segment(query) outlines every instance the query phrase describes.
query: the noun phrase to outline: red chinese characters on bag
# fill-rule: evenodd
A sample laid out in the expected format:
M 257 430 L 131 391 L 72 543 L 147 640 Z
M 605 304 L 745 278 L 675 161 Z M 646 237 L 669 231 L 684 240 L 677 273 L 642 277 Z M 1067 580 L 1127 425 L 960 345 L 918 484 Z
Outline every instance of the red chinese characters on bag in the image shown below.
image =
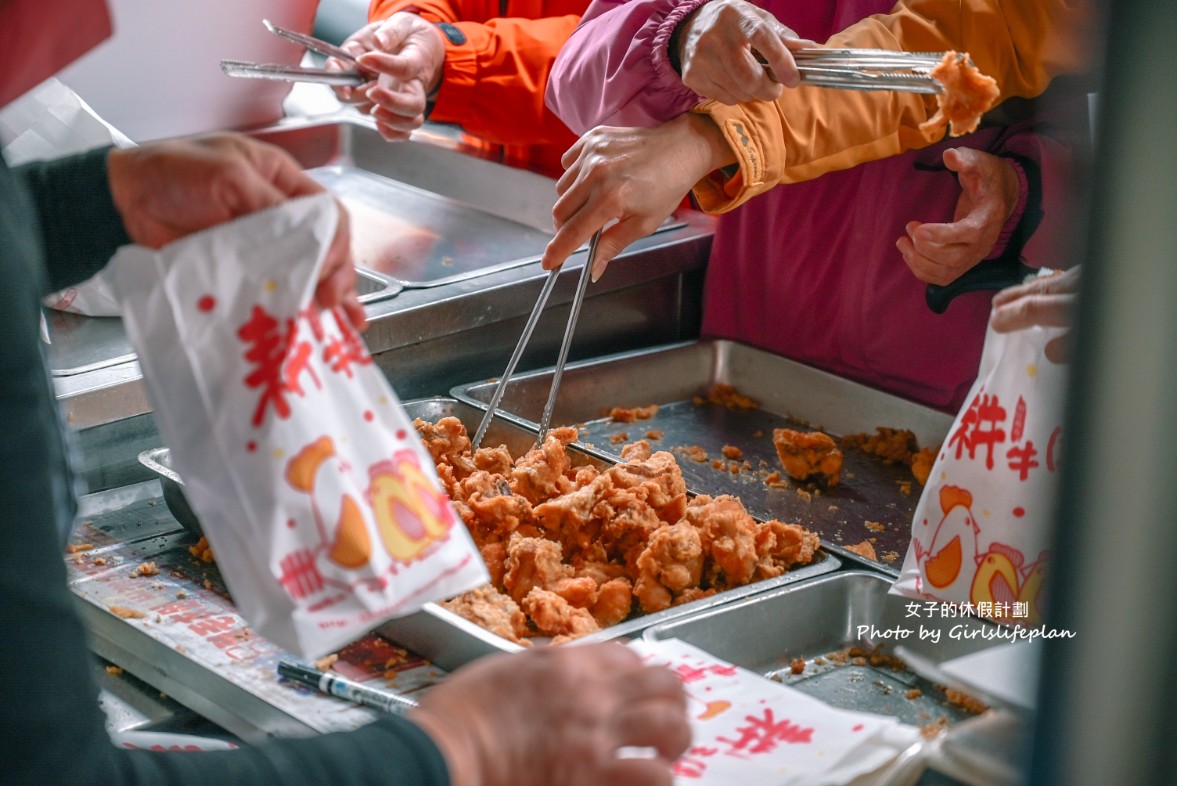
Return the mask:
M 988 334 L 978 381 L 944 442 L 915 513 L 911 543 L 895 591 L 910 596 L 962 605 L 969 611 L 996 621 L 1030 626 L 1040 624 L 1045 607 L 1043 589 L 1049 564 L 1048 539 L 1063 432 L 1060 422 L 1065 368 L 1047 360 L 1042 350 L 1053 333 L 1042 328 L 1011 334 Z

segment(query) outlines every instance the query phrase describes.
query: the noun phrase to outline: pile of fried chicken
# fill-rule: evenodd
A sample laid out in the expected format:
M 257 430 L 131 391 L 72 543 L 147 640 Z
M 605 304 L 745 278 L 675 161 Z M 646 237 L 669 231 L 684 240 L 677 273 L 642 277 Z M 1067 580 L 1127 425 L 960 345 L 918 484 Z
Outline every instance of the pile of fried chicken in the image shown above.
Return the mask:
M 811 562 L 820 543 L 817 535 L 795 524 L 756 521 L 735 496 L 688 496 L 680 468 L 670 452 L 653 452 L 644 439 L 624 447 L 621 463 L 601 470 L 589 464 L 574 466 L 565 447 L 578 439 L 576 427 L 552 428 L 542 445 L 515 459 L 503 445 L 474 451 L 462 422 L 449 416 L 432 423 L 418 419 L 413 423 L 437 464 L 438 474 L 489 568 L 491 584 L 446 602 L 447 608 L 507 639 L 524 644 L 534 637 L 550 637 L 557 642 L 582 636 L 623 621 L 636 613 L 652 613 L 758 580 L 779 576 L 793 567 Z

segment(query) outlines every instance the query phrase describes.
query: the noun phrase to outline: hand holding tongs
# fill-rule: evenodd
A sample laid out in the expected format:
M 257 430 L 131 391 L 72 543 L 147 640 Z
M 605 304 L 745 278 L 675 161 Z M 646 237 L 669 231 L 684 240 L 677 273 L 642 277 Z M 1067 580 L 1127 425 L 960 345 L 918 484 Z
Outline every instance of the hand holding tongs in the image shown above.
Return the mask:
M 930 73 L 943 60 L 944 52 L 909 52 L 875 49 L 830 49 L 809 47 L 792 52 L 803 84 L 825 87 L 861 90 L 887 90 L 931 94 L 942 93 L 944 88 Z
M 304 46 L 312 52 L 334 58 L 351 66 L 350 69 L 339 70 L 278 64 L 261 64 L 243 60 L 221 59 L 220 65 L 223 72 L 231 77 L 256 78 L 356 87 L 371 81 L 373 75 L 358 65 L 357 58 L 341 48 L 319 38 L 283 28 L 267 20 L 262 20 L 267 30 L 277 36 Z
M 602 230 L 597 230 L 590 241 L 588 256 L 580 275 L 547 400 L 541 418 L 536 442 L 537 446 L 542 444 L 549 427 L 575 327 L 590 277 Z M 496 412 L 512 374 L 531 336 L 558 277 L 560 268 L 551 270 L 524 328 L 523 332 L 495 389 L 487 410 L 482 419 L 472 441 L 472 451 L 478 450 L 487 429 Z

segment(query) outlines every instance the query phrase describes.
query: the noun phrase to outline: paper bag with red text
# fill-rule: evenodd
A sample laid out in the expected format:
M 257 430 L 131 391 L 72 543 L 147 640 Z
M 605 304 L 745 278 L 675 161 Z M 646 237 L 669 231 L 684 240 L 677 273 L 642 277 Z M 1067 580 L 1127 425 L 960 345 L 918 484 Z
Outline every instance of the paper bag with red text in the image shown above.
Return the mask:
M 1034 327 L 1010 333 L 988 332 L 976 382 L 941 448 L 913 516 L 912 538 L 894 592 L 916 598 L 952 603 L 968 612 L 1000 622 L 1024 625 L 1039 625 L 1046 605 L 1042 586 L 1049 567 L 1048 547 L 1059 467 L 1066 366 L 1050 361 L 1043 352 L 1048 341 L 1064 332 L 1058 328 Z
M 156 421 L 239 611 L 262 636 L 310 658 L 334 651 L 382 623 L 488 581 L 485 565 L 441 488 L 433 465 L 393 390 L 342 313 L 320 311 L 312 299 L 319 271 L 336 228 L 339 213 L 333 198 L 324 195 L 300 199 L 184 239 L 159 250 L 125 246 L 111 262 L 129 333 L 137 347 Z

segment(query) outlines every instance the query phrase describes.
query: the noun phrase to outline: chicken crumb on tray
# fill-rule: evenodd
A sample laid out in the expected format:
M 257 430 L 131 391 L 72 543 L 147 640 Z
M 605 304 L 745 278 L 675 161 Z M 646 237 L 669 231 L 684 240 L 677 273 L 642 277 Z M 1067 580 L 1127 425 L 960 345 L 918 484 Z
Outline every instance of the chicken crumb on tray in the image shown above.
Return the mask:
M 414 423 L 437 464 L 438 475 L 488 566 L 492 584 L 443 603 L 446 608 L 518 644 L 543 635 L 558 643 L 617 624 L 637 614 L 656 612 L 759 580 L 775 577 L 813 560 L 820 543 L 817 535 L 799 526 L 778 521 L 757 522 L 738 499 L 729 495 L 688 497 L 682 473 L 673 455 L 640 442 L 623 449 L 624 462 L 610 467 L 574 466 L 565 448 L 578 438 L 573 427 L 552 428 L 541 446 L 515 458 L 503 447 L 484 447 L 473 453 L 465 428 L 456 418 L 443 418 L 433 424 L 419 419 Z

